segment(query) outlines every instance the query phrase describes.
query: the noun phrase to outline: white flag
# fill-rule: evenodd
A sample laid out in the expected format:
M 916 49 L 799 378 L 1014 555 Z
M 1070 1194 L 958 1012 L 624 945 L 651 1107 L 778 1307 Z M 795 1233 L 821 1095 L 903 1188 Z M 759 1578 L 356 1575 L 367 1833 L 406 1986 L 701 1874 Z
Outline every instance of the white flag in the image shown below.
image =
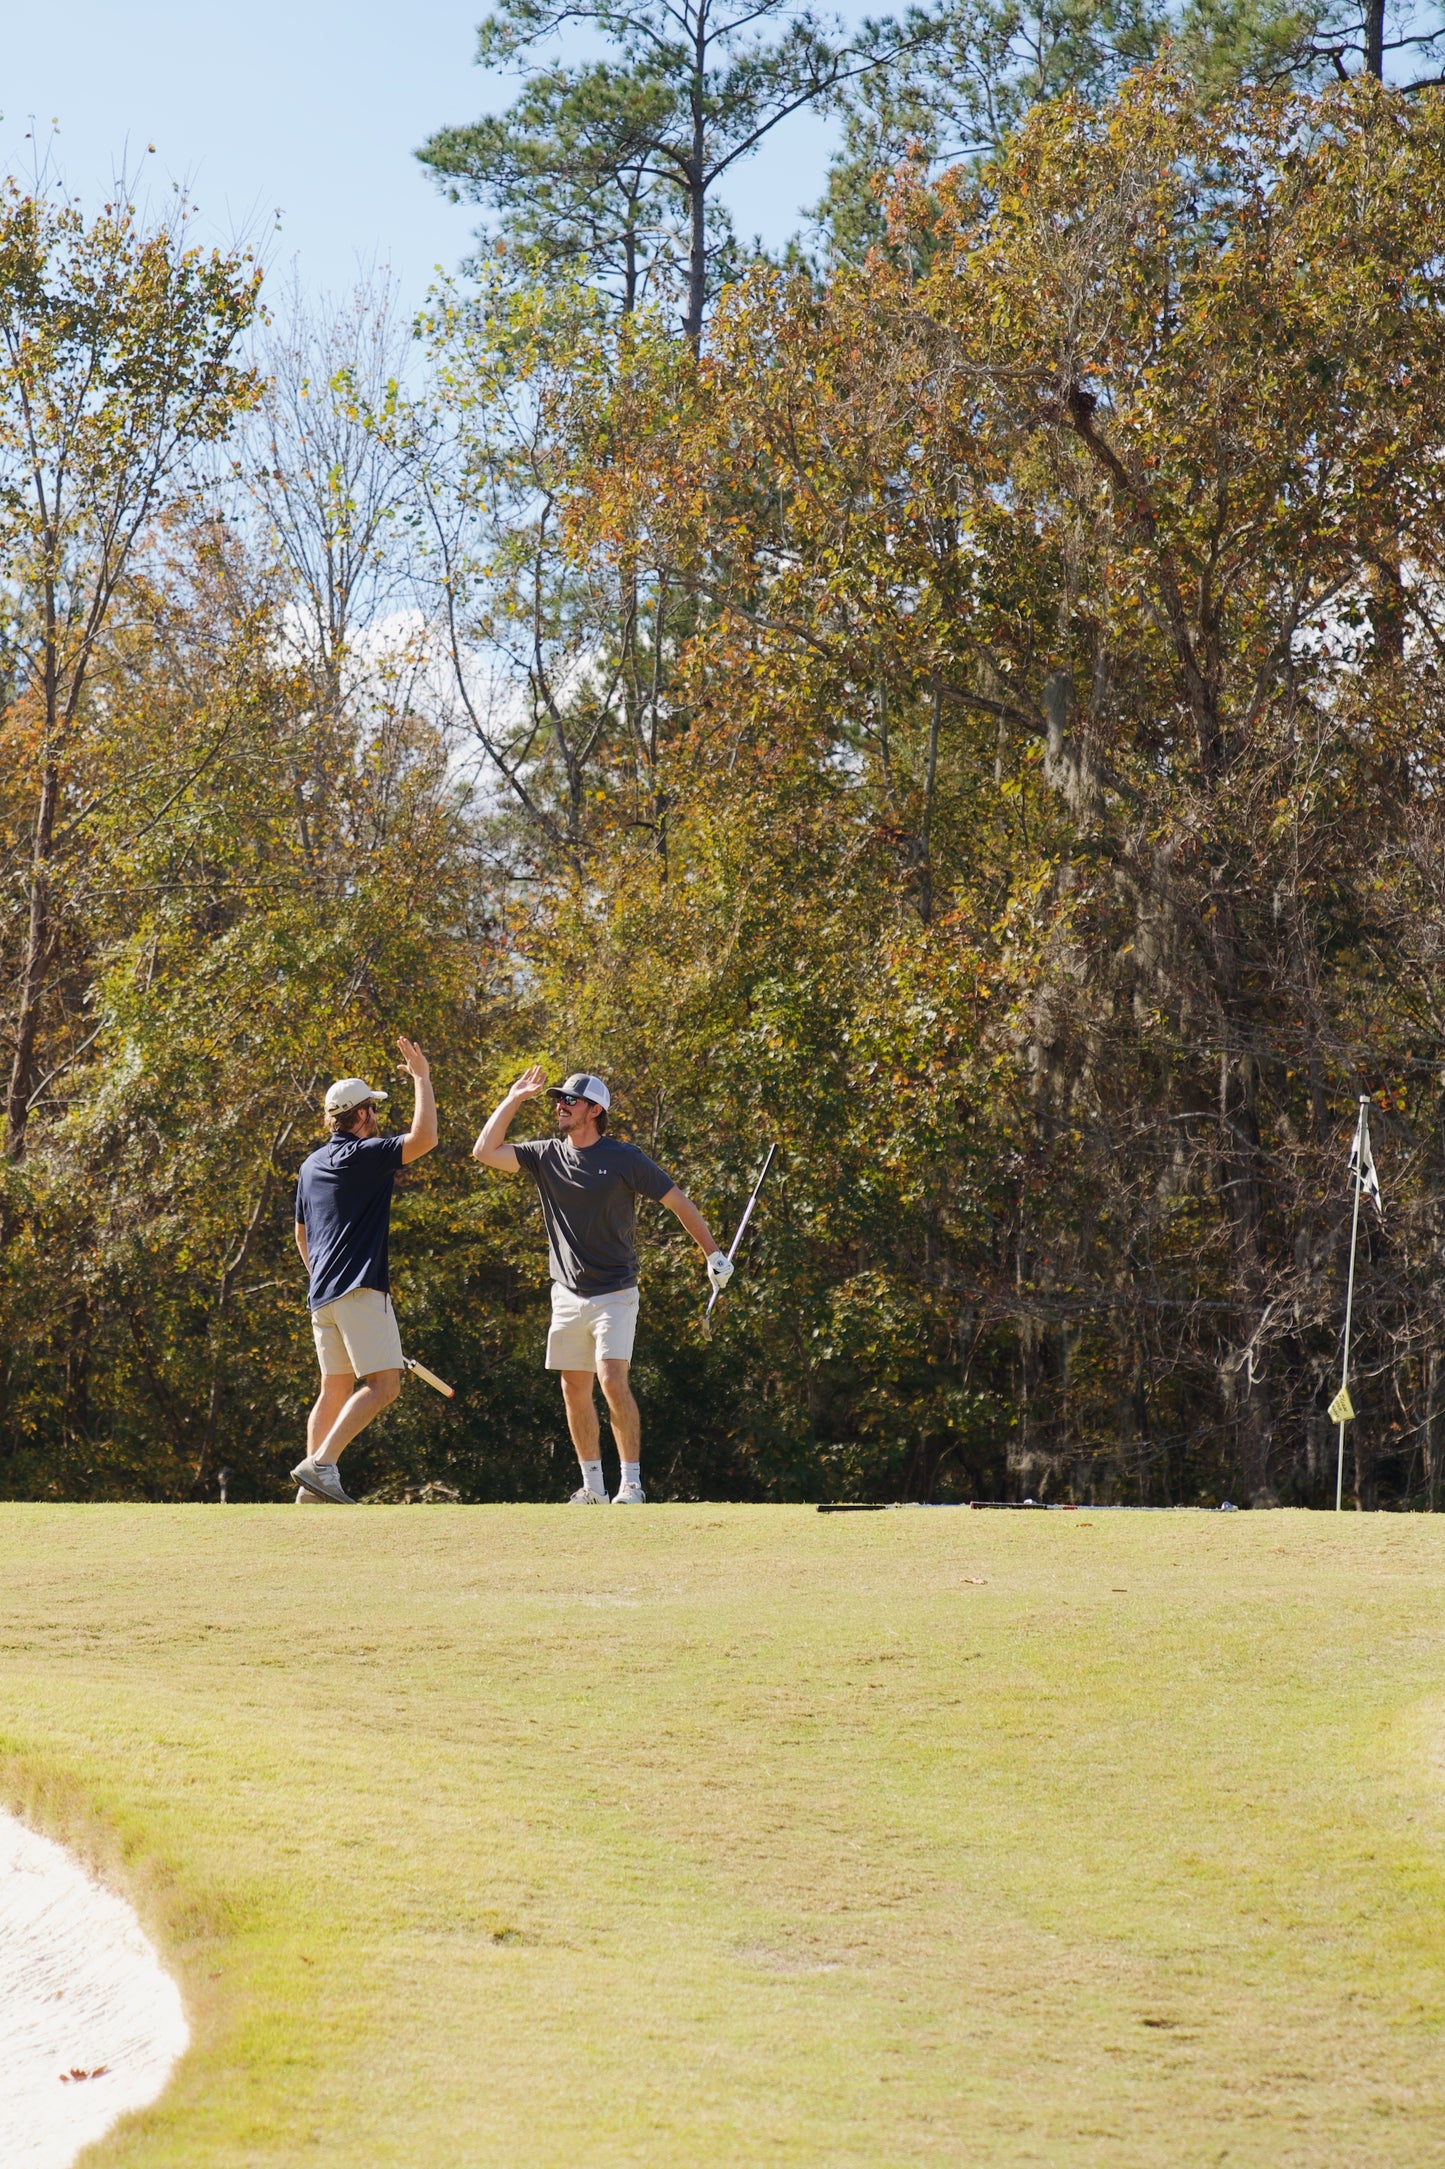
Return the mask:
M 1349 1160 L 1349 1173 L 1353 1178 L 1359 1168 L 1361 1190 L 1374 1204 L 1383 1220 L 1383 1207 L 1380 1186 L 1371 1148 L 1368 1121 L 1368 1102 L 1361 1101 L 1356 1132 Z

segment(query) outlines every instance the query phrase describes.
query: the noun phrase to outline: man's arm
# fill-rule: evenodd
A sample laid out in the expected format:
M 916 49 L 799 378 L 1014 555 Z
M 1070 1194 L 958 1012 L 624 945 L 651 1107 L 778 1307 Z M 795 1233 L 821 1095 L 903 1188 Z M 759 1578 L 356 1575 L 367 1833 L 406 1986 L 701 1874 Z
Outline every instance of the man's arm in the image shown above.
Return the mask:
M 674 1186 L 661 1197 L 660 1203 L 673 1213 L 701 1250 L 705 1260 L 717 1253 L 718 1247 L 704 1218 L 678 1186 Z
M 295 1223 L 295 1237 L 297 1246 L 303 1265 L 309 1274 L 309 1255 L 306 1230 L 304 1223 L 298 1219 Z
M 403 1067 L 412 1077 L 415 1093 L 415 1104 L 411 1126 L 402 1143 L 402 1164 L 407 1166 L 435 1148 L 438 1140 L 437 1114 L 428 1061 L 417 1044 L 402 1035 L 397 1042 Z
M 515 1148 L 506 1142 L 507 1130 L 523 1104 L 546 1087 L 546 1072 L 540 1065 L 534 1065 L 524 1072 L 511 1087 L 507 1095 L 488 1118 L 473 1148 L 473 1157 L 483 1165 L 499 1171 L 518 1172 L 520 1167 Z

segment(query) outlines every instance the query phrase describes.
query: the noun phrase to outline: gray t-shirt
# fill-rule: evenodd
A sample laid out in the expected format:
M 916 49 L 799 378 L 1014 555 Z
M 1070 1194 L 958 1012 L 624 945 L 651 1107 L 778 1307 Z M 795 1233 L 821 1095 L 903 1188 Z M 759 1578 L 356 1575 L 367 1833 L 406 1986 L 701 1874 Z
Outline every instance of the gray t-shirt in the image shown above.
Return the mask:
M 638 1262 L 635 1244 L 635 1205 L 637 1195 L 658 1200 L 674 1187 L 673 1178 L 634 1145 L 605 1136 L 581 1150 L 560 1138 L 516 1143 L 518 1162 L 537 1184 L 548 1237 L 551 1275 L 554 1281 L 584 1297 L 604 1295 L 637 1285 Z

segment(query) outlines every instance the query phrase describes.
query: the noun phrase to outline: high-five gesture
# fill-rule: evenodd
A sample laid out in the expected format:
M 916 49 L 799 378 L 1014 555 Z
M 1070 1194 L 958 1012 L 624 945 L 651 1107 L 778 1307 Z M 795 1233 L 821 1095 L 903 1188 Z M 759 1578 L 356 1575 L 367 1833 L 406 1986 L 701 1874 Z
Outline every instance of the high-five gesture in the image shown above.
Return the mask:
M 430 1077 L 430 1064 L 418 1044 L 404 1035 L 399 1035 L 396 1046 L 401 1057 L 399 1067 L 418 1082 Z
M 514 1147 L 506 1142 L 507 1131 L 512 1121 L 526 1102 L 547 1088 L 547 1072 L 541 1064 L 533 1064 L 523 1071 L 511 1085 L 505 1097 L 490 1115 L 473 1148 L 473 1155 L 481 1164 L 500 1171 L 518 1173 L 520 1165 Z
M 409 1164 L 434 1148 L 438 1137 L 437 1117 L 429 1062 L 417 1043 L 403 1035 L 398 1037 L 397 1045 L 401 1060 L 400 1067 L 412 1078 L 415 1090 L 415 1105 L 411 1127 L 403 1141 L 402 1164 Z

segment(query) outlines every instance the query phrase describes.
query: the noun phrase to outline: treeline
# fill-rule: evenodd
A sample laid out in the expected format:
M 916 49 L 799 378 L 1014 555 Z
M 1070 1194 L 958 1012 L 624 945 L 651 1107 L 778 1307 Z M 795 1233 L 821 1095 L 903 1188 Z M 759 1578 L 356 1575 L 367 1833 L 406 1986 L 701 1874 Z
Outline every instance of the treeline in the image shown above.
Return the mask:
M 405 1338 L 461 1389 L 450 1407 L 411 1391 L 366 1443 L 356 1482 L 373 1496 L 561 1497 L 569 1462 L 542 1350 L 546 1259 L 529 1186 L 479 1176 L 468 1150 L 483 1114 L 526 1060 L 602 1071 L 631 1133 L 728 1227 L 769 1141 L 780 1155 L 740 1276 L 707 1335 L 692 1249 L 650 1220 L 637 1376 L 655 1496 L 1331 1501 L 1355 1097 L 1370 1093 L 1386 1213 L 1363 1223 L 1347 1491 L 1359 1504 L 1438 1505 L 1444 1437 L 1445 1150 L 1442 463 L 1445 440 L 1445 101 L 1384 86 L 1372 27 L 1259 13 L 1182 18 L 913 16 L 844 49 L 782 5 L 707 55 L 589 12 L 613 57 L 571 69 L 539 60 L 510 114 L 438 136 L 422 155 L 487 209 L 476 259 L 412 335 L 377 294 L 324 321 L 295 301 L 267 326 L 253 264 L 194 246 L 187 223 L 10 189 L 0 222 L 0 420 L 7 1112 L 0 1189 L 0 1494 L 196 1498 L 279 1497 L 314 1384 L 289 1198 L 330 1075 L 385 1069 L 399 1028 L 434 1057 L 444 1144 L 402 1187 L 393 1242 Z M 789 110 L 841 100 L 844 138 L 811 238 L 778 263 L 741 247 L 717 207 L 718 176 Z M 483 28 L 483 57 L 514 60 L 576 16 L 515 0 Z

